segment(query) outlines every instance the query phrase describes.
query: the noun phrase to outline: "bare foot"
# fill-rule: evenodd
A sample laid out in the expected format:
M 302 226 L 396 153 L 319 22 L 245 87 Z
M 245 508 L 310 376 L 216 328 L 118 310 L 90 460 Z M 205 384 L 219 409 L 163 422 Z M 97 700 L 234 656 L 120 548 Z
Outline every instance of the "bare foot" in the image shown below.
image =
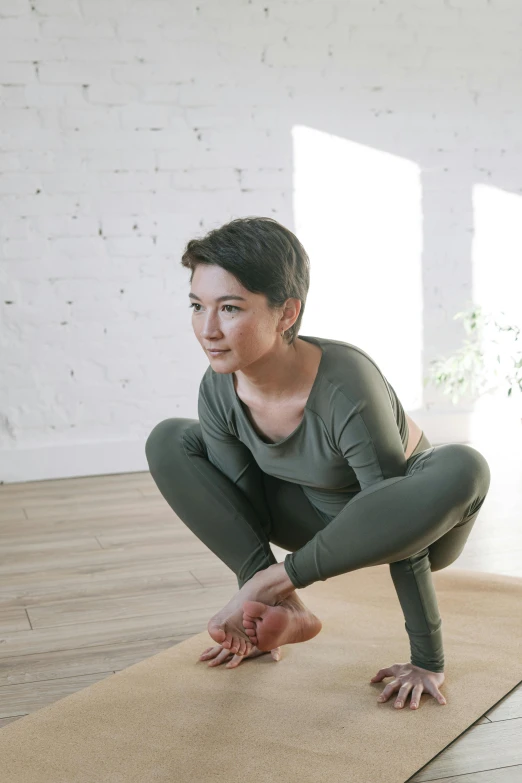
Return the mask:
M 255 645 L 247 633 L 243 625 L 243 604 L 247 601 L 260 601 L 270 606 L 275 606 L 280 600 L 274 594 L 274 590 L 267 586 L 267 576 L 263 570 L 253 576 L 235 595 L 228 604 L 209 621 L 207 628 L 209 635 L 219 644 L 231 652 L 247 656 Z
M 316 636 L 322 630 L 322 623 L 302 602 L 295 592 L 275 606 L 267 605 L 261 602 L 248 600 L 244 604 L 243 624 L 250 639 L 260 651 L 268 651 L 285 644 L 304 642 Z

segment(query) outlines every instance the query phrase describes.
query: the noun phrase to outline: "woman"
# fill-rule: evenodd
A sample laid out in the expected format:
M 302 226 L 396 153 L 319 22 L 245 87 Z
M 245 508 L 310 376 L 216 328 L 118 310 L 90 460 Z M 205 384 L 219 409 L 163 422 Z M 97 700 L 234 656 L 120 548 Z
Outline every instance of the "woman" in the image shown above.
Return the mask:
M 236 666 L 246 657 L 269 651 L 279 660 L 281 645 L 309 640 L 321 631 L 321 622 L 299 599 L 296 589 L 360 568 L 387 563 L 404 614 L 412 661 L 383 668 L 371 679 L 375 682 L 392 675 L 378 700 L 385 701 L 398 690 L 395 706 L 402 709 L 411 691 L 411 709 L 417 708 L 423 690 L 445 704 L 440 688 L 444 680 L 443 629 L 430 572 L 452 564 L 461 553 L 489 489 L 490 471 L 484 456 L 466 444 L 448 444 L 432 447 L 422 431 L 406 414 L 394 390 L 366 352 L 346 342 L 298 335 L 309 285 L 309 259 L 297 236 L 271 218 L 242 218 L 211 231 L 204 239 L 189 241 L 181 265 L 191 269 L 192 329 L 211 362 L 199 385 L 198 419 L 173 418 L 160 422 L 147 438 L 146 451 L 150 471 L 159 489 L 179 518 L 237 575 L 239 591 L 226 607 L 209 621 L 208 630 L 217 645 L 202 653 L 201 660 Z M 290 552 L 279 564 L 270 548 L 270 541 Z M 332 306 L 339 306 L 332 291 Z

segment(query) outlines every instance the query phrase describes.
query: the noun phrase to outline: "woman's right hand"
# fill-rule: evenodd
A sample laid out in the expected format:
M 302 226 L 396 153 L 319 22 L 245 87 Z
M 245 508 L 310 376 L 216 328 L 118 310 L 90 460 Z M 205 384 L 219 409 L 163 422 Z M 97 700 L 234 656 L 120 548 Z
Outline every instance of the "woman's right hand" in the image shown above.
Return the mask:
M 261 651 L 254 645 L 249 654 L 241 655 L 231 653 L 228 649 L 224 648 L 219 643 L 213 647 L 206 649 L 199 658 L 200 661 L 208 660 L 208 666 L 220 665 L 229 658 L 232 658 L 226 665 L 227 669 L 236 667 L 242 662 L 244 658 L 253 658 L 270 653 L 273 659 L 277 661 L 281 659 L 281 647 L 277 647 L 270 651 Z

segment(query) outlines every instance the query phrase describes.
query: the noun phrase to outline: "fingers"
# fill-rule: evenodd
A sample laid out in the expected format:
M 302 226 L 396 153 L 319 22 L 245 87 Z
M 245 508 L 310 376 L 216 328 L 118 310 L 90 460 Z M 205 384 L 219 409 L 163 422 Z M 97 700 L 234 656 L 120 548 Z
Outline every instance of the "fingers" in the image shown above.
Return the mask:
M 381 693 L 377 700 L 380 701 L 386 701 L 392 693 L 400 687 L 400 684 L 398 680 L 394 680 L 393 682 L 387 684 Z
M 213 666 L 218 665 L 222 663 L 233 654 L 227 649 L 220 646 L 212 648 L 212 650 L 200 659 L 202 660 L 208 660 L 208 665 L 209 666 Z M 233 656 L 234 659 L 239 656 Z M 209 660 L 209 658 L 213 660 Z
M 413 687 L 413 683 L 407 682 L 401 686 L 394 706 L 397 708 L 401 708 L 403 707 L 408 695 Z
M 239 652 L 234 654 L 228 649 L 219 644 L 213 647 L 206 649 L 201 655 L 199 661 L 208 661 L 208 666 L 214 666 L 219 665 L 230 658 L 227 664 L 227 668 L 237 667 L 242 662 L 245 657 L 254 657 L 259 654 L 263 654 L 259 651 L 256 653 L 256 649 L 251 643 L 245 643 L 245 649 L 244 653 Z
M 446 700 L 442 693 L 441 693 L 437 687 L 432 681 L 428 680 L 425 684 L 425 689 L 442 705 L 446 705 Z
M 244 652 L 239 652 L 233 655 L 230 650 L 225 648 L 220 644 L 206 649 L 201 655 L 199 661 L 208 661 L 208 666 L 212 666 L 219 665 L 231 657 L 231 659 L 225 667 L 230 668 L 236 667 L 242 662 L 245 657 L 257 657 L 261 655 L 266 655 L 269 651 L 260 651 L 255 646 L 250 643 L 245 643 L 245 648 Z M 276 661 L 281 660 L 281 647 L 277 647 L 270 651 L 272 658 Z
M 412 690 L 410 708 L 417 709 L 419 705 L 421 696 L 423 691 L 430 693 L 442 705 L 446 705 L 446 699 L 433 682 L 428 679 L 421 683 L 414 684 L 410 681 L 402 683 L 399 678 L 387 684 L 377 699 L 378 702 L 385 702 L 395 691 L 399 690 L 394 705 L 397 708 L 402 708 L 407 700 L 408 695 Z
M 423 691 L 423 684 L 417 684 L 413 689 L 410 706 L 411 709 L 417 709 L 419 704 L 421 695 Z
M 381 668 L 374 677 L 371 678 L 371 681 L 376 682 L 380 681 L 384 678 L 388 676 L 394 676 L 393 667 Z
M 234 668 L 238 666 L 243 660 L 246 656 L 239 654 L 237 654 L 233 656 L 233 658 L 226 664 L 226 668 Z

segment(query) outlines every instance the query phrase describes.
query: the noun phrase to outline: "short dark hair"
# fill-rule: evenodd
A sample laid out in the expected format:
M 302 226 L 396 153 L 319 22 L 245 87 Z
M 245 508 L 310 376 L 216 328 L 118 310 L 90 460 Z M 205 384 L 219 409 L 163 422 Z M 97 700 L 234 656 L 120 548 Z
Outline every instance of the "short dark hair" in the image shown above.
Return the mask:
M 294 342 L 299 332 L 310 282 L 310 262 L 304 247 L 292 232 L 270 217 L 246 217 L 236 219 L 210 232 L 201 239 L 192 239 L 187 244 L 181 260 L 182 266 L 191 269 L 191 283 L 197 264 L 218 265 L 236 277 L 245 288 L 253 293 L 263 293 L 266 297 L 270 308 L 281 308 L 288 298 L 298 298 L 301 302 L 301 309 L 295 322 L 282 336 L 290 345 Z

